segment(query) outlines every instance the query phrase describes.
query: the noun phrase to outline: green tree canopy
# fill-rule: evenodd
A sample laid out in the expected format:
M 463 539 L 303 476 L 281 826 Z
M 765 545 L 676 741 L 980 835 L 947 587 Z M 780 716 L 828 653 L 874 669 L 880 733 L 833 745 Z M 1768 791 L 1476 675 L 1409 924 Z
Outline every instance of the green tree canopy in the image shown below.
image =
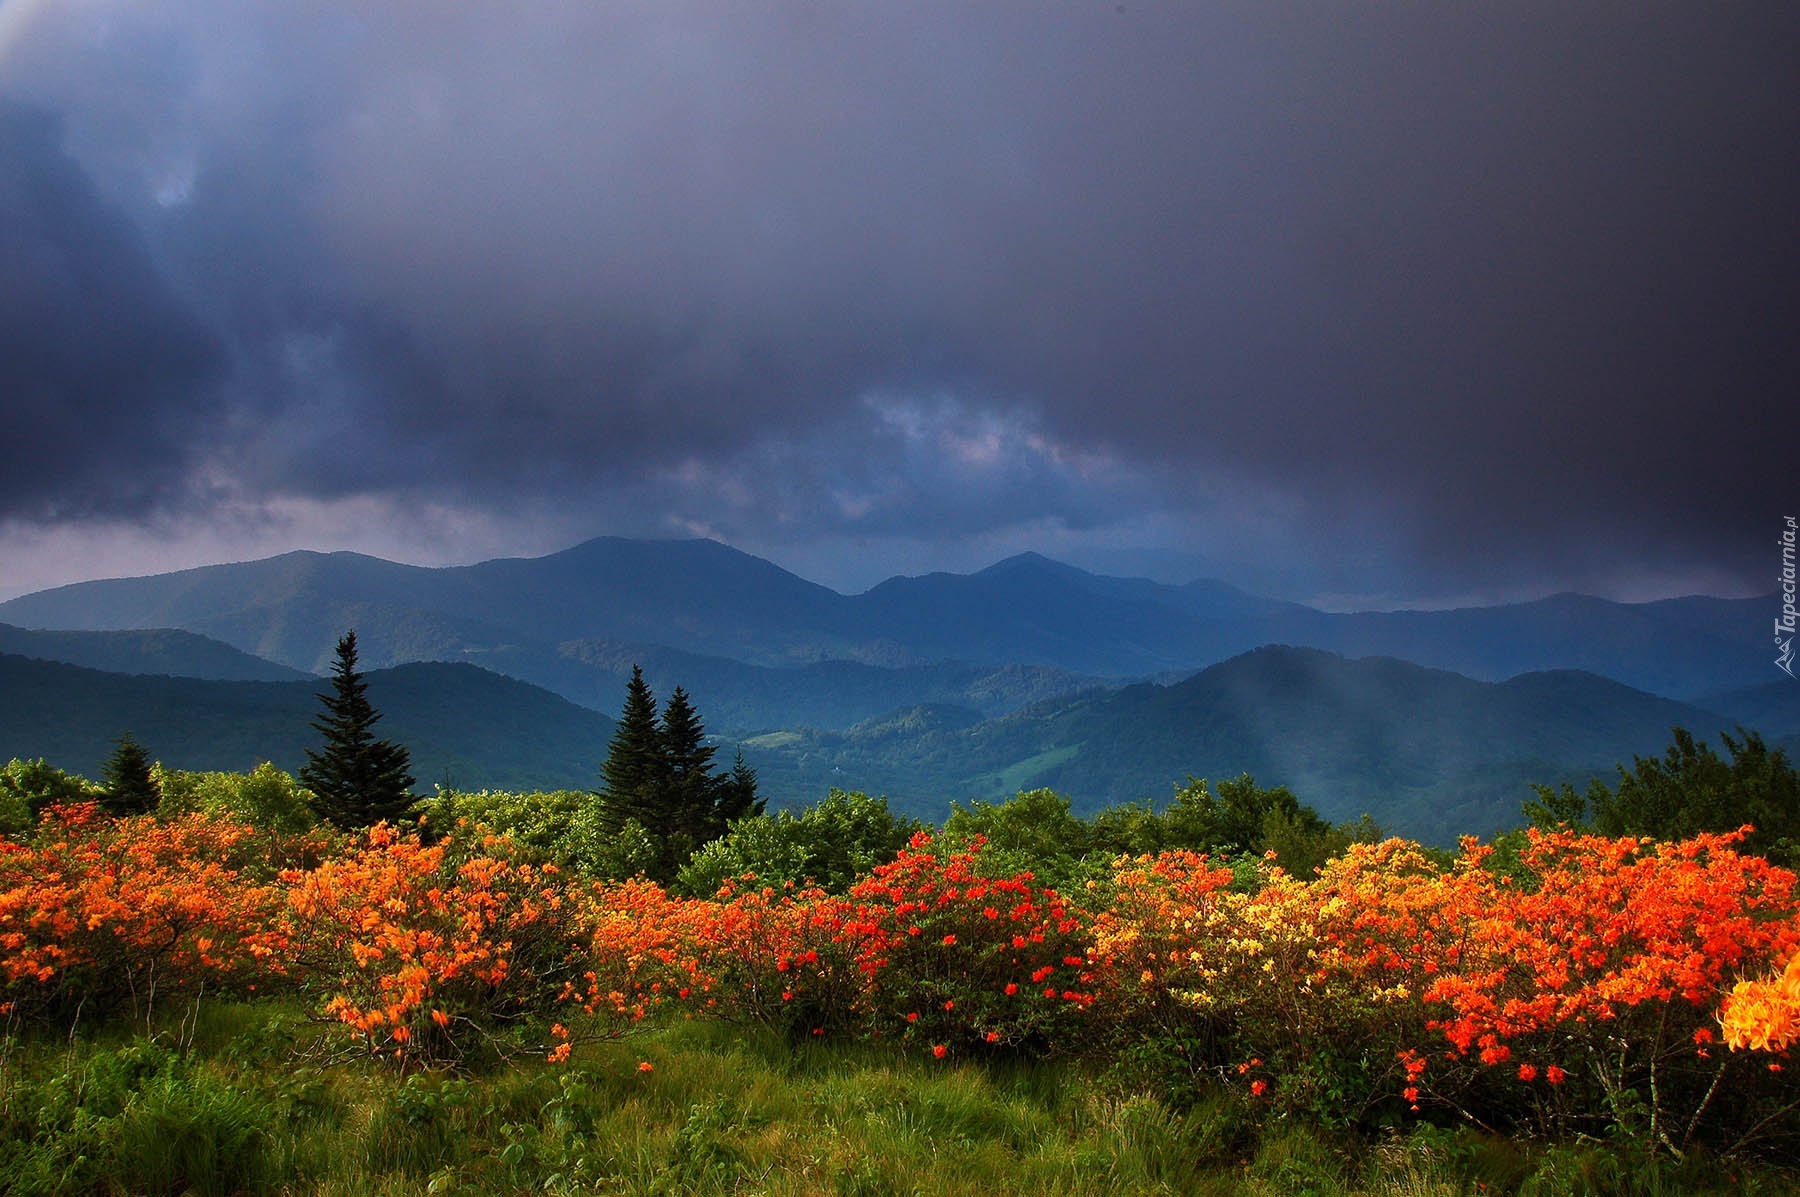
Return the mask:
M 1582 793 L 1566 782 L 1555 788 L 1534 784 L 1535 800 L 1524 803 L 1524 816 L 1538 827 L 1565 824 L 1614 836 L 1648 836 L 1661 840 L 1683 839 L 1700 832 L 1727 832 L 1749 824 L 1756 830 L 1744 841 L 1747 848 L 1786 865 L 1800 859 L 1800 778 L 1782 750 L 1771 750 L 1757 733 L 1738 728 L 1738 737 L 1721 733 L 1729 761 L 1684 728 L 1672 728 L 1673 742 L 1661 757 L 1636 757 L 1630 771 L 1621 764 L 1616 791 L 1596 777 Z
M 345 829 L 362 828 L 384 820 L 397 822 L 414 803 L 409 753 L 404 747 L 374 736 L 372 728 L 381 717 L 368 698 L 366 681 L 358 670 L 355 632 L 350 630 L 337 643 L 331 693 L 319 695 L 324 711 L 311 726 L 325 738 L 321 751 L 309 751 L 299 778 L 313 794 L 313 809 L 320 817 Z
M 97 801 L 102 797 L 101 788 L 89 781 L 48 764 L 43 758 L 28 760 L 14 758 L 0 769 L 0 832 L 14 833 L 28 829 L 39 811 L 52 804 Z
M 891 859 L 925 825 L 891 812 L 886 799 L 833 788 L 822 801 L 797 814 L 785 810 L 773 815 L 758 813 L 734 822 L 727 834 L 702 847 L 679 873 L 681 889 L 698 896 L 711 896 L 728 880 L 751 875 L 764 885 L 811 882 L 835 891 L 845 890 L 860 876 Z

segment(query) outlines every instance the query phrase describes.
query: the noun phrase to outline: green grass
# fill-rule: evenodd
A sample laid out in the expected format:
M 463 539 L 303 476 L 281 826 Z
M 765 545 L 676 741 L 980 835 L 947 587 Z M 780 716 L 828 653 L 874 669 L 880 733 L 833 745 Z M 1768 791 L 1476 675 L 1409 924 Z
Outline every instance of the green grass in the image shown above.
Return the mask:
M 1081 745 L 1077 744 L 1054 748 L 1014 763 L 1000 770 L 982 774 L 970 779 L 969 786 L 971 792 L 997 798 L 1006 798 L 1021 790 L 1029 787 L 1030 782 L 1046 770 L 1071 760 L 1078 755 Z
M 181 1044 L 168 1032 L 151 1041 L 116 1026 L 79 1038 L 6 1039 L 0 1058 L 0 1194 L 126 1193 L 449 1194 L 534 1193 L 671 1194 L 1373 1194 L 1412 1197 L 1499 1193 L 1793 1192 L 1788 1174 L 1637 1163 L 1593 1144 L 1548 1147 L 1430 1128 L 1371 1141 L 1292 1122 L 1258 1123 L 1255 1111 L 1221 1090 L 1178 1104 L 1118 1069 L 1045 1061 L 946 1062 L 878 1043 L 804 1043 L 717 1024 L 676 1023 L 626 1038 L 585 1045 L 562 1067 L 531 1059 L 477 1075 L 422 1072 L 403 1077 L 375 1062 L 322 1067 L 311 1048 L 321 1033 L 295 1006 L 210 1003 Z

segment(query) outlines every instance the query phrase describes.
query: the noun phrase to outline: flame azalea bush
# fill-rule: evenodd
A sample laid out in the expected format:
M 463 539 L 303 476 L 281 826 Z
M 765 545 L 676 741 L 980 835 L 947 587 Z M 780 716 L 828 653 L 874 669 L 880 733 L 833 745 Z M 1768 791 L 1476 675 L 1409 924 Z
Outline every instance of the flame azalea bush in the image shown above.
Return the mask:
M 1789 959 L 1782 972 L 1766 979 L 1739 981 L 1722 1003 L 1721 1018 L 1725 1042 L 1733 1050 L 1749 1050 L 1784 1054 L 1800 1035 L 1800 954 Z
M 1031 872 L 991 877 L 983 867 L 980 836 L 963 850 L 941 855 L 932 851 L 931 836 L 920 832 L 891 863 L 879 866 L 853 887 L 841 935 L 865 981 L 863 1003 L 870 1030 L 940 1045 L 1009 1045 L 1045 1049 L 1080 1047 L 1092 1021 L 1088 1013 L 1100 997 L 1086 915 L 1051 889 L 1036 885 Z
M 195 993 L 210 985 L 251 987 L 278 941 L 266 932 L 281 892 L 256 876 L 265 838 L 245 823 L 197 814 L 163 822 L 147 816 L 113 819 L 90 803 L 46 808 L 31 841 L 0 838 L 0 998 L 9 1014 L 61 1016 L 79 1009 L 103 1015 L 124 1005 L 148 1018 L 159 995 Z
M 579 908 L 568 900 L 557 866 L 520 860 L 507 840 L 486 834 L 466 843 L 452 837 L 430 844 L 380 823 L 314 869 L 285 871 L 286 905 L 276 925 L 288 948 L 281 963 L 315 996 L 322 1014 L 347 1028 L 359 1049 L 400 1061 L 453 1059 L 463 1054 L 472 1031 L 488 1036 L 509 1022 L 552 1011 L 578 961 Z M 566 1029 L 555 1052 L 566 1058 Z
M 979 845 L 940 857 L 922 833 L 894 861 L 876 868 L 843 898 L 818 890 L 727 884 L 713 901 L 678 899 L 643 879 L 604 887 L 596 893 L 589 971 L 569 992 L 591 1010 L 606 1009 L 635 1020 L 674 1000 L 708 1016 L 785 1026 L 796 1033 L 820 1035 L 851 1028 L 942 1046 L 1030 1045 L 1041 1048 L 1073 1046 L 1096 995 L 1082 916 L 1053 891 L 1036 886 L 1029 874 L 995 878 L 982 870 Z
M 606 1012 L 632 1023 L 668 1006 L 724 1021 L 747 1021 L 823 1034 L 850 1027 L 861 988 L 841 938 L 846 902 L 817 890 L 744 886 L 729 881 L 713 900 L 674 898 L 654 882 L 639 879 L 599 886 L 589 896 L 587 970 L 565 987 L 564 998 L 580 1002 L 589 1013 Z
M 727 882 L 718 895 L 711 917 L 704 922 L 694 940 L 704 974 L 703 1000 L 714 1015 L 752 1020 L 801 1033 L 821 1035 L 854 1027 L 860 1008 L 864 976 L 857 967 L 846 931 L 854 922 L 851 902 L 814 888 L 740 886 Z
M 1206 855 L 1184 850 L 1116 859 L 1112 868 L 1110 900 L 1094 915 L 1092 951 L 1110 998 L 1108 1010 L 1123 1037 L 1139 1037 L 1169 1046 L 1193 1068 L 1202 1070 L 1222 1062 L 1220 1038 L 1230 1021 L 1219 1005 L 1222 946 L 1238 938 L 1244 895 L 1227 892 L 1234 876 L 1230 867 L 1213 864 Z
M 1721 1072 L 1710 1062 L 1716 1004 L 1732 975 L 1783 957 L 1794 947 L 1794 875 L 1735 849 L 1741 834 L 1705 835 L 1665 844 L 1563 832 L 1530 832 L 1517 874 L 1490 868 L 1492 849 L 1467 840 L 1455 866 L 1436 875 L 1402 843 L 1355 847 L 1324 871 L 1318 886 L 1320 930 L 1328 961 L 1374 969 L 1369 992 L 1393 1003 L 1395 1017 L 1421 1018 L 1427 1035 L 1395 1053 L 1407 1070 L 1406 1098 L 1415 1105 L 1422 1090 L 1463 1108 L 1477 1104 L 1501 1117 L 1527 1110 L 1560 1131 L 1588 1118 L 1619 1124 L 1638 1121 L 1653 1138 L 1668 1140 L 1670 1108 L 1686 1107 L 1685 1137 L 1716 1093 Z M 1393 978 L 1385 989 L 1373 978 L 1381 973 Z
M 1308 885 L 1264 861 L 1260 886 L 1251 893 L 1231 892 L 1232 871 L 1189 851 L 1117 861 L 1112 880 L 1115 899 L 1096 919 L 1096 954 L 1108 970 L 1121 1043 L 1163 1044 L 1193 1074 L 1210 1073 L 1275 1109 L 1302 1110 L 1336 1123 L 1357 1118 L 1380 1096 L 1380 1084 L 1400 1068 L 1394 1050 L 1404 1039 L 1392 1006 L 1407 995 L 1375 962 L 1332 950 L 1320 927 L 1330 916 L 1330 877 Z

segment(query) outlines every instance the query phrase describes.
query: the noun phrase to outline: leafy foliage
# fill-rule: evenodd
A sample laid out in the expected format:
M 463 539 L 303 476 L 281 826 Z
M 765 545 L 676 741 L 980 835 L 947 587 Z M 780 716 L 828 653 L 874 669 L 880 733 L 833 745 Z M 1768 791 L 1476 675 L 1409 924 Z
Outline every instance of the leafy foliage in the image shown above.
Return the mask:
M 25 760 L 13 758 L 0 771 L 0 834 L 14 834 L 29 829 L 40 810 L 57 803 L 71 804 L 99 800 L 104 792 L 91 782 L 50 765 L 43 759 Z
M 1800 861 L 1800 778 L 1782 750 L 1770 750 L 1758 733 L 1720 734 L 1729 758 L 1728 762 L 1682 727 L 1672 729 L 1673 742 L 1662 757 L 1636 757 L 1630 771 L 1620 766 L 1616 791 L 1595 777 L 1583 794 L 1567 782 L 1557 788 L 1534 784 L 1536 799 L 1524 805 L 1525 817 L 1540 828 L 1560 824 L 1588 828 L 1610 836 L 1649 836 L 1660 839 L 1677 839 L 1708 832 L 1726 832 L 1749 824 L 1745 847 L 1788 864 Z
M 878 865 L 890 860 L 924 825 L 893 813 L 884 798 L 834 788 L 819 802 L 796 814 L 784 810 L 774 815 L 758 814 L 734 822 L 726 835 L 703 846 L 679 873 L 679 888 L 696 896 L 710 896 L 731 880 L 748 879 L 766 885 L 805 884 L 840 893 Z
M 156 781 L 161 798 L 157 813 L 164 817 L 196 813 L 234 819 L 280 835 L 301 833 L 315 826 L 311 795 L 290 774 L 265 761 L 248 773 L 156 769 Z

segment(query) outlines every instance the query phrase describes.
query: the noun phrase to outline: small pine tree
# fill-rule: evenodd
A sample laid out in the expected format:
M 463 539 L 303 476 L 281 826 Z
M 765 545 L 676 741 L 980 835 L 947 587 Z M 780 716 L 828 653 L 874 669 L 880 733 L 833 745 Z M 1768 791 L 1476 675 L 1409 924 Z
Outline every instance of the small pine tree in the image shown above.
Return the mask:
M 745 761 L 740 747 L 736 752 L 730 773 L 720 784 L 716 803 L 717 821 L 722 828 L 738 820 L 764 814 L 767 802 L 758 795 L 757 774 Z
M 127 730 L 115 742 L 115 747 L 104 767 L 105 790 L 100 805 L 109 812 L 117 816 L 147 814 L 155 810 L 160 800 L 160 791 L 152 772 L 152 762 L 146 749 Z
M 409 753 L 404 747 L 374 737 L 372 727 L 381 717 L 367 698 L 367 684 L 357 667 L 356 637 L 353 629 L 338 640 L 331 695 L 319 695 L 324 712 L 311 726 L 325 737 L 322 751 L 307 753 L 308 762 L 298 776 L 313 794 L 315 814 L 347 830 L 400 819 L 413 803 Z

